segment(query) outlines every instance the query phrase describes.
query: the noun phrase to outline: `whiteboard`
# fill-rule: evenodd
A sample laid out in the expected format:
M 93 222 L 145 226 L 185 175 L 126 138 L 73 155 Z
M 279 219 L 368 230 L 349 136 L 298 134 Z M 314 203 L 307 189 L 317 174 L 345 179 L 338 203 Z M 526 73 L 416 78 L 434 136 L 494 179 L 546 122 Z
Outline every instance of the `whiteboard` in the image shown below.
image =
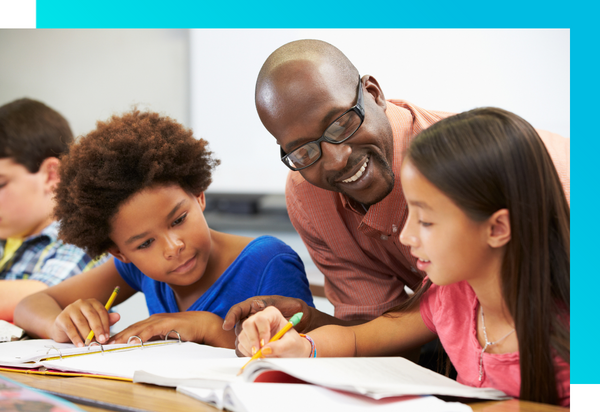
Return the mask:
M 190 122 L 196 136 L 208 140 L 211 148 L 222 162 L 215 174 L 209 192 L 270 193 L 283 193 L 288 169 L 279 161 L 279 149 L 274 139 L 262 125 L 255 110 L 254 89 L 257 75 L 265 59 L 278 47 L 290 41 L 307 38 L 324 40 L 338 47 L 355 64 L 361 75 L 370 74 L 379 81 L 386 98 L 403 99 L 426 109 L 458 112 L 481 106 L 497 106 L 519 114 L 536 127 L 570 137 L 570 33 L 568 29 L 546 30 L 517 29 L 281 29 L 201 29 L 190 31 Z

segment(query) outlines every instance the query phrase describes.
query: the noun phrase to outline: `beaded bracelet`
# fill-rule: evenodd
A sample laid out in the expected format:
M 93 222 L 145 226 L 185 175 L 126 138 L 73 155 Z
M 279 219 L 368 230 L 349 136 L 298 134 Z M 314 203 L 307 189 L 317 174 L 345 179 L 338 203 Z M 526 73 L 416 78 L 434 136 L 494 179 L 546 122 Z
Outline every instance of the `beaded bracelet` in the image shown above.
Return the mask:
M 305 338 L 310 342 L 311 346 L 311 351 L 309 355 L 309 358 L 316 358 L 317 356 L 317 351 L 315 343 L 311 337 L 305 334 L 299 334 L 300 336 Z

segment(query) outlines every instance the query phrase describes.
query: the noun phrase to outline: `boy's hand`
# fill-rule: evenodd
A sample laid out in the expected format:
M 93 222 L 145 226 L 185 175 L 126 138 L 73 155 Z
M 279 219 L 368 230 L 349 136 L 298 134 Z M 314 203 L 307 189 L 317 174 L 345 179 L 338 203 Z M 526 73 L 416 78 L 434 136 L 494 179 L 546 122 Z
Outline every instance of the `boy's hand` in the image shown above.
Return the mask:
M 279 340 L 269 343 L 270 339 L 289 322 L 276 307 L 270 306 L 247 319 L 243 324 L 243 329 L 237 338 L 237 351 L 244 356 L 252 356 L 261 348 L 264 357 L 308 357 L 311 350 L 311 346 L 309 341 L 301 336 L 292 328 L 282 336 Z
M 51 330 L 50 337 L 57 342 L 66 342 L 70 341 L 78 347 L 84 347 L 84 341 L 92 329 L 94 331 L 95 339 L 101 343 L 107 343 L 109 336 L 110 326 L 114 324 L 120 319 L 120 315 L 116 313 L 109 314 L 102 303 L 95 299 L 79 299 L 69 305 L 58 315 L 53 324 Z
M 220 347 L 231 348 L 235 348 L 235 334 L 231 331 L 227 332 L 222 329 L 223 319 L 217 315 L 209 312 L 199 311 L 188 311 L 190 312 L 168 313 L 155 314 L 144 320 L 136 323 L 132 325 L 115 335 L 110 339 L 109 343 L 126 343 L 131 336 L 137 336 L 144 342 L 157 338 L 164 339 L 167 334 L 173 330 L 177 331 L 180 335 L 182 341 L 188 341 Z M 172 333 L 169 338 L 177 338 L 176 334 Z

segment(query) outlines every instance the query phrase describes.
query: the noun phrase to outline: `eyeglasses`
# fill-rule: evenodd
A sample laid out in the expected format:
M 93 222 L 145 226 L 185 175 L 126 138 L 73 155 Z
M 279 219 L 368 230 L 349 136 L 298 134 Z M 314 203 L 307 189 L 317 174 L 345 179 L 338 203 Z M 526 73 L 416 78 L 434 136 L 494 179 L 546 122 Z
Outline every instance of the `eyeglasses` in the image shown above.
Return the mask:
M 321 142 L 324 141 L 334 144 L 338 144 L 342 143 L 354 135 L 364 121 L 364 114 L 362 84 L 359 77 L 357 103 L 351 108 L 333 121 L 326 129 L 322 136 L 318 139 L 307 143 L 299 147 L 287 154 L 280 147 L 281 160 L 290 169 L 296 171 L 309 167 L 320 159 L 322 155 Z

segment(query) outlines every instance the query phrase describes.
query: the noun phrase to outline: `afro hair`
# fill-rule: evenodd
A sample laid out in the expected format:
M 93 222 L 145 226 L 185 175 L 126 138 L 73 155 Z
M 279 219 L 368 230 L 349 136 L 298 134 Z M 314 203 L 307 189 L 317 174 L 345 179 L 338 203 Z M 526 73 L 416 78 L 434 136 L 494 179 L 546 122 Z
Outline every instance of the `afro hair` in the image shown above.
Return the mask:
M 191 131 L 172 119 L 152 112 L 143 112 L 135 109 L 120 116 L 115 115 L 105 122 L 99 121 L 95 130 L 80 138 L 72 146 L 69 153 L 61 157 L 60 180 L 56 190 L 55 216 L 60 222 L 59 238 L 82 248 L 92 256 L 98 256 L 114 245 L 110 238 L 111 221 L 123 204 L 134 195 L 145 189 L 162 185 L 177 184 L 189 193 L 197 195 L 206 190 L 211 182 L 211 171 L 221 162 L 213 158 L 206 140 L 194 138 Z

